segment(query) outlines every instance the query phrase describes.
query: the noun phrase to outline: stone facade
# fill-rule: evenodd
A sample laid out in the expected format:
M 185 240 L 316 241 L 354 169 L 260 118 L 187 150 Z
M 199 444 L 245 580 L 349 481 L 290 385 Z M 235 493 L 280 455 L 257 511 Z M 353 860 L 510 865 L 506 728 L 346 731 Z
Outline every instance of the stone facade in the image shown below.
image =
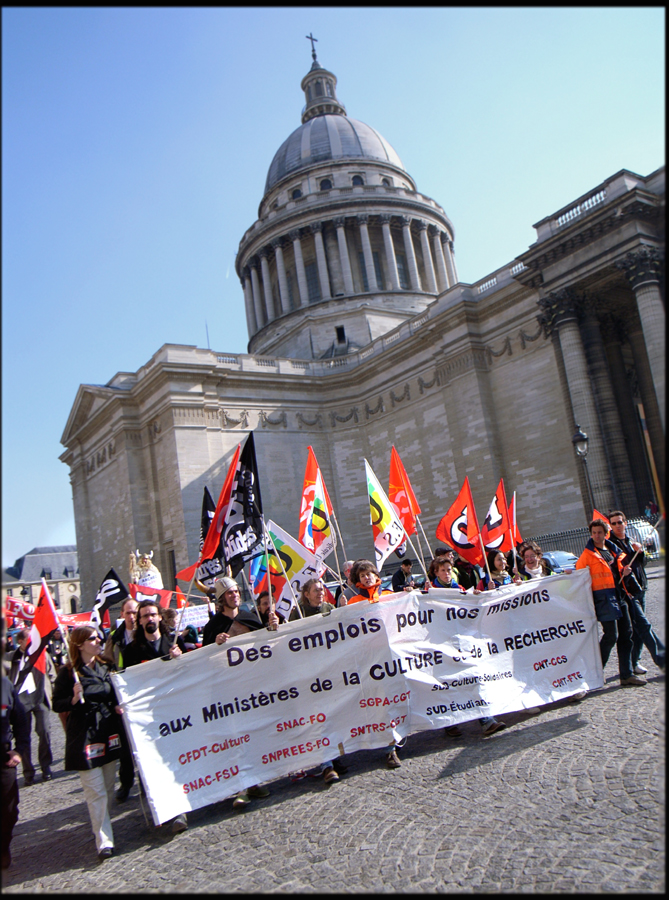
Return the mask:
M 515 260 L 470 286 L 458 281 L 453 254 L 453 228 L 442 208 L 419 192 L 394 151 L 373 129 L 349 119 L 336 97 L 336 78 L 316 62 L 302 83 L 307 101 L 301 127 L 280 149 L 271 166 L 258 220 L 242 237 L 237 261 L 250 335 L 249 354 L 225 354 L 183 345 L 165 344 L 137 373 L 119 373 L 105 386 L 81 385 L 63 436 L 63 461 L 70 467 L 83 592 L 90 594 L 112 564 L 122 577 L 129 549 L 153 550 L 167 586 L 176 571 L 196 559 L 203 486 L 217 497 L 235 446 L 253 429 L 265 514 L 295 535 L 308 444 L 314 447 L 340 523 L 348 557 L 372 554 L 363 456 L 383 482 L 387 479 L 391 444 L 399 450 L 422 508 L 422 522 L 433 543 L 435 527 L 468 475 L 480 517 L 484 516 L 500 477 L 517 496 L 520 529 L 526 536 L 582 526 L 590 513 L 585 469 L 571 442 L 577 423 L 589 436 L 588 472 L 597 509 L 621 506 L 633 516 L 655 492 L 636 405 L 642 400 L 658 478 L 664 484 L 664 168 L 645 178 L 624 170 L 535 226 L 538 240 Z

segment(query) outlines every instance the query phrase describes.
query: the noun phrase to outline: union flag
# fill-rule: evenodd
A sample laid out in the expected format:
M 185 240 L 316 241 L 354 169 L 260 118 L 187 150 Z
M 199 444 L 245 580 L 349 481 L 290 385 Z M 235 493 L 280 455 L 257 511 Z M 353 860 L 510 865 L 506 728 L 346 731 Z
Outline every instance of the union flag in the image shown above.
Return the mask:
M 305 471 L 299 521 L 298 540 L 302 545 L 320 558 L 324 558 L 330 554 L 334 548 L 335 542 L 334 532 L 331 525 L 333 513 L 333 508 L 313 450 L 309 445 L 307 465 Z
M 483 542 L 486 550 L 496 550 L 504 553 L 513 549 L 511 527 L 503 482 L 501 478 L 491 503 L 481 531 Z
M 466 560 L 474 565 L 484 565 L 484 559 L 479 538 L 480 531 L 477 519 L 468 478 L 466 478 L 456 499 L 438 525 L 436 532 L 437 539 L 451 546 Z
M 416 533 L 416 516 L 422 513 L 399 455 L 392 445 L 389 480 L 388 498 L 402 524 L 407 536 Z M 407 540 L 404 536 L 402 543 Z
M 516 507 L 516 494 L 515 490 L 513 496 L 508 508 L 508 516 L 512 532 L 514 544 L 516 546 L 524 541 L 523 540 L 518 527 Z

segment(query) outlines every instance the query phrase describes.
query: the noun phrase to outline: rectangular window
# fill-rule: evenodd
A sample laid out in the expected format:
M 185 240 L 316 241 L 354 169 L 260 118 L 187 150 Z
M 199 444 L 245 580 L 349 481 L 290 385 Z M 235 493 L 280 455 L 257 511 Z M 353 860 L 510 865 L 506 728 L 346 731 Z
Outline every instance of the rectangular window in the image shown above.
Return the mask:
M 294 299 L 293 288 L 293 284 L 292 273 L 289 271 L 286 272 L 286 277 L 288 292 L 290 308 L 295 310 L 296 306 Z
M 362 277 L 363 286 L 363 290 L 368 293 L 369 287 L 366 269 L 364 257 L 364 253 L 361 251 L 358 252 L 359 265 Z
M 305 272 L 306 276 L 309 302 L 312 303 L 319 302 L 322 298 L 316 262 L 310 262 L 305 264 Z
M 167 553 L 168 559 L 168 589 L 172 590 L 176 590 L 176 570 L 175 551 L 172 549 L 168 549 Z
M 384 290 L 384 280 L 380 260 L 379 254 L 377 251 L 373 251 L 372 255 L 373 257 L 374 266 L 377 283 L 379 290 Z
M 406 258 L 403 254 L 396 253 L 396 258 L 400 287 L 404 290 L 408 290 L 410 286 L 407 269 Z

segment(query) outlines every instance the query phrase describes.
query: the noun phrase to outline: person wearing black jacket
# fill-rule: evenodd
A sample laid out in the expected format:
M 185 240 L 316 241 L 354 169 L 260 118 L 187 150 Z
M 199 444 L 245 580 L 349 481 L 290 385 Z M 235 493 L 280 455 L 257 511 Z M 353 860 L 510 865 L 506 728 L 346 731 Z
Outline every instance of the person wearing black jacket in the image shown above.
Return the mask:
M 167 626 L 161 617 L 159 608 L 153 600 L 147 599 L 140 603 L 137 610 L 137 625 L 132 642 L 127 646 L 124 656 L 126 668 L 138 664 L 156 659 L 167 660 L 178 657 L 183 653 L 168 632 Z M 185 831 L 188 827 L 186 814 L 181 814 L 171 820 L 171 829 L 174 834 Z
M 222 577 L 215 582 L 214 588 L 216 599 L 216 614 L 210 618 L 203 630 L 203 646 L 215 643 L 220 645 L 228 640 L 228 632 L 238 613 L 241 601 L 239 586 L 235 580 L 227 576 Z
M 53 696 L 53 710 L 59 713 L 68 712 L 66 723 L 65 769 L 78 771 L 89 813 L 99 859 L 103 861 L 114 854 L 114 841 L 109 809 L 109 793 L 114 787 L 116 764 L 124 737 L 120 719 L 122 711 L 117 702 L 110 676 L 110 669 L 99 655 L 101 650 L 100 638 L 94 626 L 84 625 L 75 628 L 70 636 L 69 645 L 70 660 L 57 675 Z
M 43 781 L 49 781 L 52 777 L 51 771 L 52 757 L 50 733 L 50 716 L 52 689 L 56 676 L 56 669 L 47 650 L 42 651 L 45 664 L 45 673 L 41 672 L 36 665 L 29 666 L 31 635 L 29 628 L 24 628 L 17 635 L 18 647 L 12 655 L 9 678 L 17 687 L 21 701 L 30 723 L 34 722 L 34 730 L 38 737 L 38 757 Z M 33 785 L 35 778 L 35 768 L 31 760 L 30 742 L 26 753 L 22 757 L 22 763 L 25 786 Z
M 646 559 L 641 544 L 630 540 L 626 533 L 627 519 L 623 512 L 617 510 L 608 514 L 611 527 L 609 540 L 623 552 L 623 565 L 631 565 L 633 577 L 623 580 L 627 593 L 627 602 L 633 627 L 632 650 L 632 666 L 635 675 L 644 675 L 648 670 L 640 664 L 640 655 L 645 644 L 655 664 L 664 672 L 666 661 L 666 652 L 665 645 L 655 632 L 645 613 L 645 595 L 648 583 L 645 571 Z
M 1 689 L 1 740 L 2 744 L 1 813 L 2 818 L 1 841 L 1 865 L 3 870 L 11 865 L 10 845 L 12 838 L 13 829 L 18 819 L 19 795 L 17 772 L 17 766 L 23 756 L 29 752 L 30 740 L 30 729 L 28 717 L 19 698 L 18 692 L 7 676 L 3 674 Z M 12 735 L 16 748 L 12 749 Z

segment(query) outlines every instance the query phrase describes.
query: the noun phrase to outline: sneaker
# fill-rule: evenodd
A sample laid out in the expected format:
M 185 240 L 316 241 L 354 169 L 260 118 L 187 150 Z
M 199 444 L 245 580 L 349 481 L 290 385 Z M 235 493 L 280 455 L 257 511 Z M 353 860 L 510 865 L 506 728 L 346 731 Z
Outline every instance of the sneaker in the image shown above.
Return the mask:
M 242 791 L 238 793 L 233 802 L 233 809 L 241 809 L 246 808 L 249 804 L 251 802 L 247 791 Z
M 580 690 L 573 695 L 568 698 L 568 702 L 577 702 L 582 700 L 586 697 L 588 692 L 585 690 Z
M 172 823 L 171 830 L 173 834 L 178 834 L 184 832 L 188 827 L 187 821 L 186 814 L 181 814 L 174 819 Z
M 484 736 L 488 736 L 506 728 L 506 723 L 501 722 L 496 720 L 489 723 L 482 729 L 482 733 Z
M 256 785 L 248 788 L 246 792 L 249 798 L 265 798 L 270 796 L 270 792 L 268 788 L 261 786 Z
M 339 775 L 335 772 L 333 767 L 331 766 L 324 770 L 323 775 L 324 781 L 326 784 L 330 784 L 339 781 Z
M 98 858 L 101 862 L 113 856 L 114 851 L 114 847 L 103 847 L 98 853 Z
M 531 716 L 535 716 L 540 714 L 541 713 L 541 709 L 540 708 L 535 706 L 536 707 L 527 708 L 523 711 L 528 715 Z
M 116 791 L 115 795 L 117 802 L 122 803 L 126 801 L 129 795 L 131 788 L 122 785 Z
M 638 663 L 633 666 L 633 671 L 635 675 L 645 675 L 648 671 L 648 669 L 639 663 Z
M 634 674 L 626 678 L 621 677 L 620 682 L 622 686 L 642 686 L 647 684 L 646 678 L 644 678 Z
M 393 769 L 397 768 L 401 766 L 401 763 L 394 748 L 392 751 L 387 754 L 386 759 L 386 763 L 387 767 Z
M 443 732 L 445 736 L 449 737 L 454 738 L 462 736 L 463 731 L 456 725 L 445 727 Z

